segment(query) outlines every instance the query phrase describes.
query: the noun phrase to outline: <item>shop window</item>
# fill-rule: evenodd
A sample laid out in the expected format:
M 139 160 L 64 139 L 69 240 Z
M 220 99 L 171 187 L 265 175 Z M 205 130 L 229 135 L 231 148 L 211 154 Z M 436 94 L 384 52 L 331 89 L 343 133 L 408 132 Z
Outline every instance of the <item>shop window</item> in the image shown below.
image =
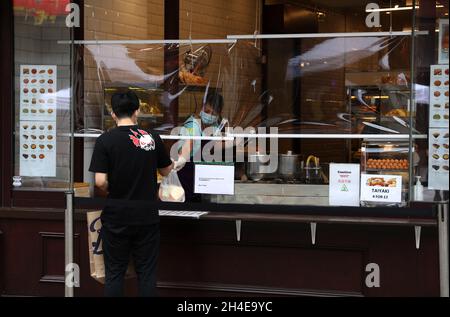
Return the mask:
M 40 190 L 57 191 L 66 188 L 69 177 L 70 148 L 67 134 L 70 130 L 70 115 L 71 93 L 70 71 L 71 67 L 70 50 L 63 46 L 58 44 L 58 41 L 71 39 L 71 31 L 66 25 L 66 14 L 65 9 L 69 1 L 23 1 L 15 0 L 14 5 L 14 81 L 15 85 L 14 94 L 15 123 L 14 136 L 14 190 Z
M 277 170 L 265 173 L 257 166 L 249 166 L 249 146 L 242 150 L 246 162 L 234 161 L 236 169 L 235 180 L 241 188 L 241 197 L 205 196 L 205 200 L 220 203 L 269 203 L 293 205 L 330 205 L 329 189 L 332 163 L 357 164 L 362 174 L 376 175 L 367 180 L 368 184 L 377 183 L 380 174 L 390 176 L 382 185 L 399 184 L 400 200 L 392 205 L 404 206 L 414 199 L 412 193 L 416 174 L 422 176 L 423 185 L 428 185 L 430 168 L 448 175 L 448 143 L 429 143 L 430 127 L 429 117 L 430 103 L 430 67 L 448 53 L 448 37 L 438 35 L 448 29 L 448 2 L 421 1 L 415 9 L 413 1 L 378 1 L 369 5 L 360 1 L 236 1 L 180 0 L 174 8 L 178 27 L 169 34 L 167 18 L 171 13 L 162 1 L 138 0 L 131 2 L 118 0 L 101 2 L 86 0 L 83 7 L 85 43 L 72 45 L 58 45 L 56 40 L 71 40 L 71 33 L 65 25 L 65 16 L 23 7 L 18 0 L 15 9 L 16 118 L 15 175 L 22 176 L 20 189 L 50 189 L 68 183 L 70 147 L 66 135 L 70 126 L 69 106 L 71 102 L 70 87 L 70 48 L 82 64 L 81 71 L 74 74 L 74 87 L 81 87 L 82 103 L 76 104 L 75 133 L 83 143 L 84 157 L 77 163 L 84 168 L 84 181 L 92 185 L 92 175 L 86 172 L 96 136 L 116 126 L 110 116 L 112 93 L 130 89 L 137 93 L 141 103 L 140 125 L 144 128 L 159 130 L 169 146 L 177 140 L 173 130 L 199 114 L 208 95 L 214 93 L 223 96 L 222 124 L 230 128 L 238 128 L 248 136 L 261 128 L 275 128 L 277 147 Z M 448 121 L 448 87 L 447 98 L 442 100 L 442 111 L 431 117 Z M 429 24 L 423 19 L 430 11 L 440 17 Z M 435 164 L 429 165 L 430 146 L 440 150 L 435 153 Z M 260 184 L 265 185 L 263 198 L 252 195 Z M 434 79 L 433 84 L 444 87 L 448 80 Z M 35 165 L 49 158 L 49 152 L 54 163 Z M 55 101 L 55 112 L 50 112 L 49 100 Z M 341 190 L 346 193 L 351 189 L 344 182 Z M 288 196 L 273 197 L 280 190 Z M 435 48 L 423 53 L 423 47 Z M 413 26 L 419 31 L 412 37 Z
M 274 2 L 250 1 L 184 1 L 179 2 L 179 38 L 188 40 L 181 43 L 119 42 L 124 40 L 159 39 L 144 28 L 122 28 L 120 32 L 134 30 L 131 35 L 114 32 L 114 24 L 92 21 L 97 31 L 88 33 L 85 38 L 97 40 L 120 40 L 114 44 L 96 43 L 84 45 L 89 67 L 85 65 L 87 86 L 95 87 L 86 94 L 86 102 L 93 110 L 85 118 L 86 127 L 105 131 L 115 126 L 109 117 L 110 107 L 108 100 L 115 91 L 132 88 L 140 95 L 144 112 L 140 123 L 145 127 L 159 130 L 167 141 L 173 129 L 198 114 L 208 93 L 215 92 L 224 97 L 222 116 L 230 127 L 250 131 L 259 128 L 277 128 L 279 164 L 289 164 L 269 173 L 255 172 L 245 164 L 236 163 L 236 180 L 243 189 L 233 197 L 204 197 L 218 203 L 269 203 L 297 205 L 308 204 L 329 206 L 329 188 L 331 163 L 358 164 L 360 174 L 396 176 L 385 180 L 399 185 L 399 200 L 388 205 L 405 206 L 413 199 L 411 189 L 414 182 L 413 174 L 426 159 L 414 152 L 423 150 L 419 143 L 427 142 L 428 125 L 421 124 L 411 91 L 415 86 L 412 37 L 414 10 L 411 1 L 380 1 L 370 6 L 357 1 L 342 1 L 335 3 L 324 1 L 280 1 Z M 295 185 L 281 190 L 289 196 L 273 197 L 277 191 L 272 184 Z M 259 190 L 248 185 L 265 184 L 265 197 L 255 197 L 252 193 Z M 111 18 L 111 12 L 102 10 L 105 21 Z M 433 10 L 440 10 L 442 5 L 436 2 L 431 5 Z M 425 30 L 416 36 L 429 37 L 430 32 Z M 271 38 L 258 37 L 259 34 L 277 34 Z M 299 184 L 318 185 L 314 187 L 294 187 Z M 98 11 L 93 6 L 91 15 L 99 17 Z M 298 193 L 312 191 L 313 198 Z M 343 183 L 342 190 L 346 192 L 352 190 Z M 148 25 L 144 18 L 139 24 Z

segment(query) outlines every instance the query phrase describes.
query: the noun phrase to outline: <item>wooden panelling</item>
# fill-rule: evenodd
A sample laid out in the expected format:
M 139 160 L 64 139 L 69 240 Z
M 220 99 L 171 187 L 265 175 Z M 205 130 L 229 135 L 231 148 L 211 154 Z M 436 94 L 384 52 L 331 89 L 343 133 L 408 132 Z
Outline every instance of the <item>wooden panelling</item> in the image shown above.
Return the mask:
M 160 277 L 163 281 L 172 280 L 186 283 L 193 282 L 209 284 L 210 283 L 238 285 L 245 285 L 249 287 L 271 289 L 316 289 L 331 292 L 363 293 L 361 282 L 364 278 L 363 273 L 365 266 L 363 262 L 364 252 L 303 247 L 282 247 L 258 245 L 248 245 L 244 243 L 238 246 L 234 245 L 197 245 L 180 247 L 176 245 L 162 245 L 162 259 L 170 259 L 170 254 L 178 254 L 180 261 L 163 263 L 164 270 Z
M 160 296 L 172 296 L 176 292 L 176 297 L 202 297 L 206 296 L 211 297 L 243 297 L 251 295 L 257 297 L 276 297 L 280 296 L 285 297 L 363 297 L 362 293 L 343 292 L 323 291 L 303 289 L 291 289 L 273 288 L 253 287 L 246 285 L 233 285 L 198 283 L 167 283 L 161 282 L 158 283 L 159 293 Z
M 64 221 L 38 220 L 23 219 L 13 220 L 7 220 L 3 219 L 0 223 L 0 228 L 3 232 L 4 247 L 2 257 L 4 261 L 5 283 L 5 292 L 9 295 L 42 296 L 64 296 L 64 284 L 61 283 L 61 277 L 64 276 L 64 235 L 60 233 L 64 231 Z M 80 245 L 79 241 L 81 236 L 78 225 L 75 229 L 76 234 L 75 239 L 75 258 L 78 262 L 80 258 Z
M 312 290 L 316 294 L 348 294 L 370 296 L 438 296 L 438 278 L 437 237 L 435 228 L 425 228 L 422 237 L 422 249 L 415 250 L 414 231 L 412 227 L 389 227 L 318 225 L 317 246 L 312 246 L 308 226 L 304 225 L 267 223 L 248 223 L 243 225 L 241 243 L 236 242 L 235 230 L 232 223 L 209 223 L 164 221 L 162 228 L 162 239 L 159 280 L 164 286 L 164 294 L 183 295 L 188 291 L 180 285 L 197 285 L 192 291 L 197 294 L 209 294 L 206 288 L 213 293 L 219 291 L 213 287 L 199 288 L 199 285 L 224 285 L 229 287 L 219 293 L 232 295 L 239 292 L 239 288 L 232 285 L 246 285 L 245 291 L 263 289 L 265 293 L 275 295 L 281 290 L 286 296 L 291 289 L 293 296 L 300 296 L 304 290 Z M 366 264 L 377 263 L 381 270 L 381 289 L 368 289 L 365 284 Z M 431 267 L 425 273 L 424 266 Z
M 4 254 L 3 237 L 3 233 L 0 229 L 0 297 L 4 292 L 4 281 L 5 275 Z
M 300 223 L 289 223 L 244 221 L 242 225 L 242 240 L 237 243 L 235 222 L 216 220 L 186 220 L 163 218 L 161 225 L 161 252 L 159 262 L 159 288 L 161 296 L 416 296 L 439 296 L 438 249 L 437 229 L 433 227 L 423 227 L 421 249 L 416 251 L 413 226 L 398 227 L 390 226 L 317 224 L 317 246 L 312 246 L 309 225 Z M 4 260 L 5 290 L 7 295 L 48 296 L 64 296 L 64 284 L 60 283 L 64 270 L 63 218 L 38 219 L 24 218 L 8 219 L 0 216 L 0 230 L 4 232 L 4 248 L 0 257 Z M 76 290 L 76 296 L 102 296 L 103 286 L 90 278 L 86 219 L 79 213 L 75 225 L 76 240 L 75 245 L 76 252 L 75 257 L 81 269 L 81 288 Z M 377 263 L 381 270 L 381 289 L 368 289 L 365 284 L 366 264 Z M 126 289 L 128 295 L 136 295 L 136 280 L 129 280 Z
M 41 207 L 54 208 L 65 208 L 66 199 L 64 192 L 31 192 L 13 191 L 12 198 L 12 203 L 14 207 L 31 208 Z
M 40 260 L 42 268 L 40 282 L 47 283 L 60 283 L 64 284 L 65 278 L 65 271 L 64 250 L 65 240 L 64 233 L 52 233 L 40 232 L 39 234 L 41 238 L 41 256 Z M 75 262 L 78 262 L 80 258 L 79 253 L 80 253 L 79 234 L 74 235 L 74 256 Z
M 0 40 L 2 44 L 0 51 L 0 67 L 2 74 L 0 80 L 0 118 L 1 122 L 0 129 L 0 194 L 0 206 L 11 206 L 12 168 L 12 152 L 13 146 L 12 142 L 13 120 L 13 41 L 13 15 L 12 0 L 0 1 Z

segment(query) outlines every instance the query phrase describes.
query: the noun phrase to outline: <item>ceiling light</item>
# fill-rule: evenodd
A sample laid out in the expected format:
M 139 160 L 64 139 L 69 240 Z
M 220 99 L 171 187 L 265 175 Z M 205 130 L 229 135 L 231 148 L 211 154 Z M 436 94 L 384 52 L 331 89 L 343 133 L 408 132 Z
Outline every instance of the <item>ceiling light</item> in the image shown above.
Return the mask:
M 412 6 L 404 7 L 399 7 L 397 6 L 393 8 L 387 8 L 373 9 L 369 9 L 365 11 L 367 12 L 382 12 L 399 11 L 412 10 L 413 8 Z
M 396 5 L 392 8 L 387 8 L 373 9 L 369 9 L 365 11 L 368 12 L 385 12 L 398 11 L 402 11 L 411 10 L 415 7 L 411 6 L 399 7 L 399 5 Z M 438 4 L 437 3 L 436 8 L 444 8 L 444 5 L 440 4 Z M 419 6 L 416 6 L 416 9 L 419 9 Z

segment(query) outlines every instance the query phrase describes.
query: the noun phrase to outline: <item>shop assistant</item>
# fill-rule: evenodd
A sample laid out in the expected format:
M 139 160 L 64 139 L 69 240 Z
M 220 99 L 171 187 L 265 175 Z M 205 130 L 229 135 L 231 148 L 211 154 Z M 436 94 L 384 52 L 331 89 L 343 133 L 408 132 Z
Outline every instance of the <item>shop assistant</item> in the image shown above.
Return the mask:
M 181 134 L 184 136 L 210 136 L 216 134 L 220 128 L 219 122 L 224 104 L 223 97 L 215 91 L 206 95 L 202 109 L 199 114 L 193 115 L 185 121 Z M 177 170 L 180 181 L 186 193 L 186 201 L 191 202 L 200 202 L 200 196 L 194 194 L 194 179 L 195 163 L 201 162 L 201 152 L 208 141 L 186 140 L 180 148 L 178 160 L 174 162 L 175 170 Z M 227 121 L 222 119 L 222 123 Z
M 138 98 L 134 92 L 114 94 L 112 98 L 112 116 L 118 127 L 100 136 L 96 143 L 89 171 L 95 173 L 95 185 L 108 193 L 109 202 L 104 209 L 101 216 L 102 224 L 101 234 L 103 245 L 105 268 L 105 297 L 123 297 L 124 278 L 132 256 L 139 283 L 139 296 L 144 297 L 151 297 L 156 295 L 156 269 L 159 252 L 160 237 L 159 218 L 158 209 L 138 205 L 157 201 L 157 170 L 165 177 L 173 170 L 173 164 L 159 135 L 153 132 L 140 129 L 137 123 L 140 103 Z

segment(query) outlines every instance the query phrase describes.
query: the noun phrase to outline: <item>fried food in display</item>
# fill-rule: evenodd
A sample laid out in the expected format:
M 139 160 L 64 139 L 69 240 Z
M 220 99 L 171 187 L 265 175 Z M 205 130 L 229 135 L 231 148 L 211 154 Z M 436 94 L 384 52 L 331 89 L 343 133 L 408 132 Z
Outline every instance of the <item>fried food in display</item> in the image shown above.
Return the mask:
M 374 178 L 369 178 L 367 182 L 367 185 L 371 187 L 388 187 L 393 188 L 397 187 L 397 180 L 394 178 L 386 181 L 385 178 L 381 177 L 372 177 Z
M 406 159 L 369 159 L 367 163 L 367 168 L 371 169 L 382 170 L 408 170 L 409 168 L 409 161 Z

